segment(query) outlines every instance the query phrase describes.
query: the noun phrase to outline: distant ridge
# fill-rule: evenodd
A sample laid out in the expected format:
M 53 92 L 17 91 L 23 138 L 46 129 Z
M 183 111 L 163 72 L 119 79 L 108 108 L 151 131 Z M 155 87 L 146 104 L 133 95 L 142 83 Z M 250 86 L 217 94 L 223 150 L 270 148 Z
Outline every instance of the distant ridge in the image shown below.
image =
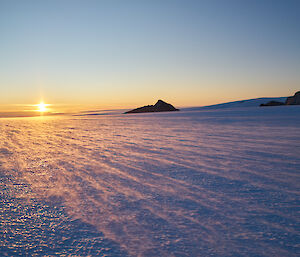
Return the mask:
M 285 102 L 274 101 L 270 101 L 265 104 L 260 104 L 261 107 L 270 106 L 288 105 L 300 105 L 300 91 L 299 91 L 295 93 L 294 96 L 287 97 Z
M 212 105 L 207 106 L 197 107 L 184 108 L 184 110 L 204 110 L 215 109 L 232 108 L 236 108 L 241 107 L 239 108 L 246 107 L 259 107 L 260 105 L 270 101 L 285 102 L 287 98 L 288 97 L 280 97 L 274 98 L 270 97 L 266 97 L 264 98 L 258 98 L 242 100 L 224 103 Z
M 158 100 L 156 104 L 154 105 L 149 105 L 141 107 L 125 112 L 124 114 L 137 113 L 158 112 L 164 112 L 175 111 L 179 111 L 179 109 L 177 109 L 172 105 L 161 100 Z

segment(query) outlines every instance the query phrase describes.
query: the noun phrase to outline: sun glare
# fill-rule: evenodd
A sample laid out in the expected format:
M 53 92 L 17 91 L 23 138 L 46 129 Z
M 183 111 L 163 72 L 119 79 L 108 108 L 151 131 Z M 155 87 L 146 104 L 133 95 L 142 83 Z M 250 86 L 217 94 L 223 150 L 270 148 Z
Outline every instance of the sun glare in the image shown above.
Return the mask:
M 49 105 L 44 103 L 44 102 L 40 102 L 42 103 L 37 104 L 38 110 L 36 111 L 43 112 L 47 111 L 47 107 Z

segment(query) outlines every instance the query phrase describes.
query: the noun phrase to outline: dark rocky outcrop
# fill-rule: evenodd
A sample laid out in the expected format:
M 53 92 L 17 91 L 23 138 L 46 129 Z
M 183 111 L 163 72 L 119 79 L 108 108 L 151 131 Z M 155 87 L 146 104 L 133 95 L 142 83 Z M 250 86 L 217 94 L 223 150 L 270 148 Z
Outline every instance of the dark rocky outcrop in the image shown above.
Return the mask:
M 294 96 L 288 97 L 285 103 L 287 105 L 300 105 L 300 91 L 296 92 Z
M 265 104 L 260 104 L 260 106 L 276 106 L 285 105 L 285 103 L 277 101 L 270 101 Z
M 268 106 L 272 106 L 289 105 L 300 105 L 300 91 L 299 91 L 295 93 L 294 96 L 287 97 L 286 101 L 285 102 L 285 103 L 277 101 L 270 101 L 265 104 L 260 104 L 261 107 Z
M 141 107 L 125 112 L 125 114 L 135 113 L 139 113 L 156 112 L 164 112 L 175 111 L 179 111 L 179 109 L 177 109 L 173 106 L 172 105 L 161 100 L 158 100 L 156 104 L 154 105 L 150 105 Z

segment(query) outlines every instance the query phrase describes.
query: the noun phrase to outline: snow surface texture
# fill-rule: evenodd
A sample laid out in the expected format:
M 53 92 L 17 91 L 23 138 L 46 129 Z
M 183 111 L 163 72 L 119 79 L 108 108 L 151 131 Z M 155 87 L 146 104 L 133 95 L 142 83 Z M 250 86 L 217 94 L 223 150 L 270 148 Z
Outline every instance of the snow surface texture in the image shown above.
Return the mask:
M 233 109 L 145 114 L 67 117 L 51 117 L 8 119 L 0 119 L 0 251 L 1 255 L 15 256 L 37 255 L 118 256 L 300 256 L 300 237 L 299 196 L 300 178 L 299 174 L 300 160 L 300 106 L 280 106 L 278 107 Z

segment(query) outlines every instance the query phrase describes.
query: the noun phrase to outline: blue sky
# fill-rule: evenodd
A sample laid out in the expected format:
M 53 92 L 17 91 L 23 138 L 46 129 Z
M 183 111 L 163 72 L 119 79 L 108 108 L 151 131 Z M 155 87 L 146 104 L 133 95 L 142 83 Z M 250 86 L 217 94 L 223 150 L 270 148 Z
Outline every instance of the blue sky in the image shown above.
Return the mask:
M 178 106 L 197 106 L 233 100 L 266 96 L 284 96 L 291 95 L 300 88 L 300 1 L 242 1 L 182 1 L 173 0 L 147 1 L 92 1 L 42 0 L 30 1 L 0 0 L 0 104 L 27 104 L 39 102 L 42 98 L 47 102 L 59 105 L 93 105 L 103 107 L 125 107 L 152 103 L 161 98 L 171 102 Z

